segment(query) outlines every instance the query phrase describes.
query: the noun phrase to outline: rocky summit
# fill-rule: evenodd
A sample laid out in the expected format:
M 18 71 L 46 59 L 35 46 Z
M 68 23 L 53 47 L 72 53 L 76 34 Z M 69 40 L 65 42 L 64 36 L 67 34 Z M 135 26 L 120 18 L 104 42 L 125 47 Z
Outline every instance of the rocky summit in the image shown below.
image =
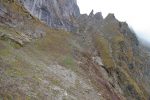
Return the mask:
M 0 0 L 0 100 L 149 100 L 150 98 L 150 67 L 150 58 L 149 47 L 145 47 L 137 38 L 135 34 L 126 22 L 120 22 L 111 12 L 105 19 L 100 12 L 94 14 L 92 10 L 89 15 L 85 14 L 80 14 L 79 8 L 76 0 Z

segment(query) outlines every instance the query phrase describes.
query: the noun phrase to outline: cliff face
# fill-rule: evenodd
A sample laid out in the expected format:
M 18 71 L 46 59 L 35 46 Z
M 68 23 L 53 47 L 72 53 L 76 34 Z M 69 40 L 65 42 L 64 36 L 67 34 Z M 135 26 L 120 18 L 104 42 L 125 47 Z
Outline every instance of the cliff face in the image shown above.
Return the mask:
M 113 14 L 109 14 L 105 19 L 100 12 L 93 14 L 93 10 L 89 15 L 81 15 L 75 0 L 1 0 L 0 3 L 0 99 L 4 99 L 35 100 L 93 100 L 148 100 L 150 91 L 149 80 L 150 79 L 149 70 L 150 61 L 149 54 L 146 48 L 140 44 L 135 34 L 130 29 L 127 23 L 118 21 Z M 59 30 L 64 29 L 66 30 Z
M 19 0 L 32 15 L 37 17 L 38 18 L 42 21 L 44 22 L 51 27 L 57 28 L 61 28 L 66 29 L 71 31 L 75 27 L 72 21 L 74 19 L 80 15 L 80 12 L 76 2 L 76 0 Z
M 113 14 L 109 14 L 105 19 L 102 18 L 100 13 L 95 14 L 95 15 L 91 13 L 89 16 L 85 15 L 81 15 L 81 17 L 79 17 L 78 22 L 80 26 L 79 30 L 79 34 L 76 35 L 78 45 L 79 43 L 82 48 L 84 48 L 83 51 L 87 51 L 89 52 L 91 56 L 97 56 L 101 58 L 103 62 L 104 66 L 103 66 L 105 70 L 107 70 L 112 80 L 108 82 L 114 85 L 115 88 L 122 91 L 128 100 L 134 99 L 136 100 L 141 99 L 147 99 L 148 97 L 148 92 L 147 94 L 144 92 L 148 87 L 149 86 L 144 84 L 146 83 L 150 83 L 144 78 L 148 77 L 145 73 L 143 68 L 148 68 L 147 62 L 148 60 L 147 56 L 143 53 L 144 47 L 141 51 L 141 46 L 137 39 L 136 35 L 131 31 L 127 24 L 127 23 L 118 21 Z M 97 20 L 97 14 L 99 14 L 99 18 Z M 142 60 L 143 58 L 147 59 L 146 61 Z M 140 64 L 143 63 L 142 65 Z

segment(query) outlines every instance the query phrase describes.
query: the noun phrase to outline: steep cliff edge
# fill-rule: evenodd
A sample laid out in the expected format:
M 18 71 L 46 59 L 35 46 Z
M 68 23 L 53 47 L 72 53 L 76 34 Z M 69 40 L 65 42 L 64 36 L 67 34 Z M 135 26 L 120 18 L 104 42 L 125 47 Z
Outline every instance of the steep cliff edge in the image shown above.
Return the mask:
M 139 42 L 135 34 L 131 31 L 126 22 L 120 22 L 115 18 L 114 14 L 110 14 L 105 18 L 103 18 L 100 12 L 93 14 L 93 10 L 89 15 L 81 15 L 75 0 L 1 0 L 0 3 L 0 99 L 9 100 L 86 100 L 149 100 L 150 87 L 149 86 L 149 56 L 147 51 Z M 59 29 L 64 29 L 72 32 L 69 32 Z
M 55 28 L 59 28 L 66 29 L 70 31 L 75 30 L 73 29 L 77 26 L 75 26 L 75 23 L 73 23 L 73 20 L 79 16 L 80 14 L 79 8 L 78 8 L 76 0 L 19 0 L 32 15 L 35 16 L 44 22 L 51 27 Z

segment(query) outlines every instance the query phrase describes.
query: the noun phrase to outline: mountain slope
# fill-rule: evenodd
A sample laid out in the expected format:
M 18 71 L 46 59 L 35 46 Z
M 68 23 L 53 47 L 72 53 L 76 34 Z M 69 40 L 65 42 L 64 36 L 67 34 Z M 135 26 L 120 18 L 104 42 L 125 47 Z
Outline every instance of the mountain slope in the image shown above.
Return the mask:
M 0 75 L 0 99 L 9 100 L 60 100 L 92 100 L 90 99 L 99 100 L 149 100 L 149 91 L 148 81 L 149 75 L 145 74 L 149 64 L 149 59 L 145 53 L 147 52 L 139 43 L 134 33 L 128 27 L 127 23 L 118 21 L 113 14 L 110 14 L 104 19 L 100 13 L 93 14 L 93 10 L 89 15 L 81 15 L 75 0 L 41 0 L 33 0 L 29 1 L 25 0 L 2 0 L 0 3 Z M 33 3 L 33 6 L 29 5 Z M 48 16 L 50 12 L 51 16 Z M 66 30 L 71 32 L 64 31 Z

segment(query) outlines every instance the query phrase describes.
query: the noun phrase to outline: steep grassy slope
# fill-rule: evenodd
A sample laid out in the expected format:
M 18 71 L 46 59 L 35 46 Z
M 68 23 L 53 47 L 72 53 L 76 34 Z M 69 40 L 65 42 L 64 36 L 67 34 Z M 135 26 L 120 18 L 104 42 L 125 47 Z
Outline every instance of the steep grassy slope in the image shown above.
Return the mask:
M 96 100 L 102 99 L 118 98 L 116 99 L 122 98 L 120 94 L 115 93 L 112 86 L 108 83 L 107 79 L 103 78 L 98 78 L 106 82 L 100 82 L 101 85 L 97 87 L 95 86 L 95 82 L 90 79 L 96 76 L 91 74 L 87 75 L 89 70 L 82 70 L 81 64 L 86 67 L 90 66 L 83 63 L 79 60 L 82 57 L 85 62 L 87 58 L 81 55 L 80 56 L 78 60 L 74 54 L 74 47 L 71 41 L 72 34 L 61 30 L 57 30 L 51 29 L 42 23 L 37 19 L 31 16 L 23 7 L 19 5 L 16 1 L 11 0 L 9 1 L 1 1 L 1 8 L 2 12 L 0 26 L 0 75 L 1 73 L 0 80 L 0 99 L 5 100 L 50 100 L 48 99 L 55 100 L 90 100 L 94 98 Z M 107 74 L 103 69 L 98 72 Z M 92 61 L 91 63 L 91 67 L 94 66 Z M 111 92 L 108 91 L 112 88 Z
M 24 7 L 15 0 L 4 0 L 0 2 L 0 99 L 5 100 L 93 100 L 91 99 L 98 100 L 148 100 L 148 95 L 144 88 L 143 84 L 140 79 L 136 78 L 141 70 L 139 66 L 142 64 L 142 61 L 139 54 L 139 48 L 138 43 L 134 35 L 125 24 L 118 21 L 110 14 L 105 20 L 101 19 L 101 15 L 82 16 L 78 19 L 73 21 L 77 21 L 79 28 L 76 33 L 70 33 L 62 30 L 49 28 L 49 27 L 36 18 L 30 15 Z

